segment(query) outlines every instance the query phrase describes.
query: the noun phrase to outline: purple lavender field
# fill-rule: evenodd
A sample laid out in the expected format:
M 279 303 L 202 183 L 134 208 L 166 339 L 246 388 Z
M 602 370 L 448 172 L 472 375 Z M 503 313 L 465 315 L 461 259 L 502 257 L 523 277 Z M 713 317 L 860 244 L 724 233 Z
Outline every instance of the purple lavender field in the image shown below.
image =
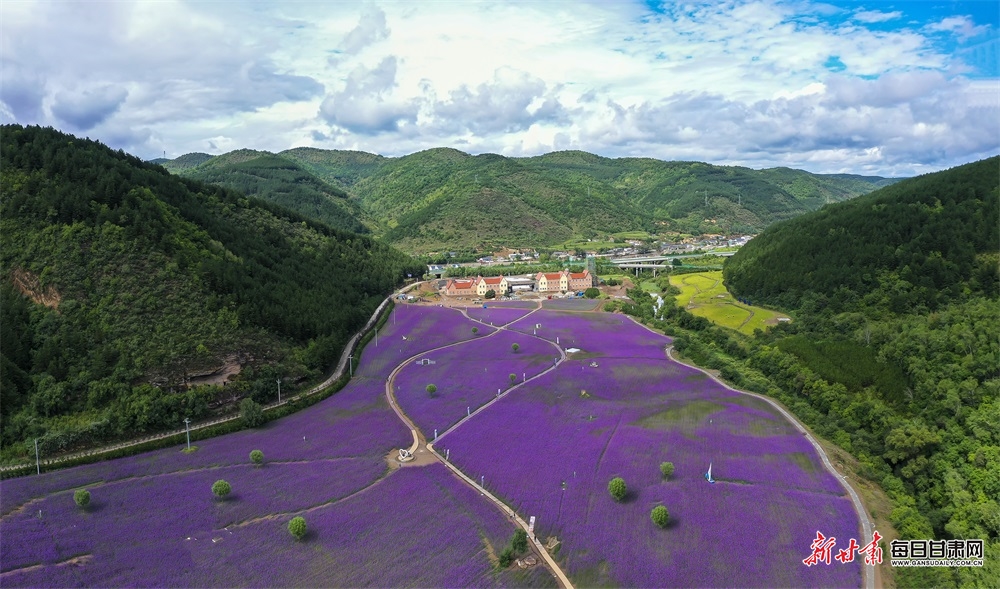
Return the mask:
M 395 307 L 390 318 L 380 331 L 377 345 L 374 340 L 365 348 L 358 374 L 383 379 L 401 362 L 410 356 L 445 345 L 484 336 L 495 331 L 492 327 L 467 319 L 457 309 L 400 304 Z M 478 328 L 478 334 L 473 334 L 472 328 Z
M 480 307 L 474 307 L 470 308 L 466 311 L 469 317 L 487 324 L 497 326 L 509 324 L 527 315 L 533 309 L 525 308 L 499 307 L 489 306 L 485 309 Z
M 485 476 L 486 486 L 512 505 L 522 517 L 537 516 L 536 533 L 542 541 L 556 536 L 562 543 L 558 556 L 565 571 L 577 585 L 796 587 L 858 586 L 861 582 L 860 563 L 803 566 L 817 529 L 845 543 L 852 537 L 865 544 L 852 503 L 836 479 L 825 470 L 808 440 L 763 400 L 729 391 L 697 371 L 664 359 L 662 348 L 667 338 L 652 346 L 650 332 L 630 322 L 609 332 L 606 325 L 578 313 L 558 320 L 540 318 L 538 312 L 529 319 L 574 334 L 581 349 L 611 352 L 617 357 L 570 361 L 510 394 L 435 444 L 439 451 L 450 450 L 451 460 L 471 477 Z M 624 478 L 630 491 L 623 503 L 616 503 L 607 492 L 608 481 L 617 475 Z M 670 524 L 662 530 L 650 522 L 650 510 L 659 503 L 669 508 Z M 664 481 L 658 467 L 662 461 L 673 461 L 677 471 Z M 711 461 L 716 484 L 709 484 L 703 476 Z M 660 360 L 644 354 L 659 346 Z M 621 338 L 616 345 L 608 342 L 616 330 Z
M 625 315 L 605 313 L 564 313 L 546 310 L 541 310 L 507 327 L 528 334 L 533 334 L 559 344 L 563 349 L 574 347 L 582 351 L 574 357 L 583 358 L 598 357 L 650 358 L 663 359 L 665 346 L 669 343 L 669 339 L 637 325 Z
M 255 429 L 197 442 L 198 451 L 185 455 L 180 447 L 32 476 L 0 481 L 0 573 L 4 586 L 251 586 L 551 586 L 553 581 L 545 568 L 495 572 L 490 557 L 501 550 L 515 528 L 502 513 L 440 465 L 390 470 L 384 456 L 411 443 L 410 433 L 388 405 L 384 392 L 385 377 L 404 358 L 472 335 L 473 323 L 453 310 L 406 307 L 380 333 L 380 345 L 368 344 L 352 383 L 336 394 L 304 411 Z M 304 515 L 310 531 L 304 543 L 296 542 L 284 527 L 294 515 Z M 224 500 L 215 500 L 209 487 L 220 478 L 231 482 L 234 491 Z M 93 496 L 89 508 L 81 511 L 72 500 L 76 488 L 88 488 Z M 250 466 L 248 453 L 255 448 L 265 452 L 264 466 Z
M 4 547 L 4 557 L 42 564 L 37 567 L 5 566 L 4 586 L 240 586 L 251 587 L 294 586 L 311 587 L 470 586 L 551 585 L 550 573 L 541 566 L 525 572 L 514 569 L 496 573 L 491 568 L 490 554 L 500 551 L 514 530 L 512 523 L 439 464 L 400 470 L 381 482 L 342 499 L 307 509 L 271 514 L 227 524 L 231 512 L 253 499 L 245 496 L 223 502 L 187 497 L 186 485 L 154 481 L 138 488 L 129 482 L 103 486 L 97 490 L 102 500 L 85 513 L 77 509 L 67 491 L 38 503 L 45 515 L 41 520 L 29 513 L 15 515 L 19 541 Z M 303 544 L 295 541 L 283 527 L 293 515 L 304 515 L 310 530 Z M 283 479 L 290 493 L 303 492 L 318 478 L 301 479 L 287 472 Z M 185 474 L 188 483 L 205 490 L 215 472 Z
M 554 345 L 538 338 L 506 331 L 425 355 L 434 364 L 420 365 L 412 363 L 399 371 L 394 382 L 394 392 L 400 407 L 430 439 L 435 428 L 441 432 L 466 416 L 469 409 L 473 411 L 496 397 L 498 390 L 505 391 L 513 386 L 508 375 L 515 374 L 519 384 L 525 375 L 529 378 L 552 366 L 559 353 Z M 438 389 L 433 395 L 427 393 L 426 386 L 433 383 Z M 516 353 L 511 350 L 515 342 L 521 347 Z

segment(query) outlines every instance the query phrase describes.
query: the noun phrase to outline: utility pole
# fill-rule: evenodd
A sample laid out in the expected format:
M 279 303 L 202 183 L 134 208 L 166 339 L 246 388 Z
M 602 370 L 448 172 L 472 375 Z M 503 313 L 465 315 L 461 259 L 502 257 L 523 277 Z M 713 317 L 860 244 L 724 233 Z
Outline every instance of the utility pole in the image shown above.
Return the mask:
M 34 441 L 35 450 L 36 456 L 36 474 L 40 475 L 40 465 L 38 447 L 38 440 L 37 437 Z
M 279 405 L 281 402 L 281 392 L 280 388 L 281 380 L 279 377 L 277 380 L 276 378 L 277 385 L 278 399 Z
M 353 377 L 353 355 L 349 355 L 349 366 L 350 376 Z
M 187 449 L 190 450 L 190 438 L 189 427 L 190 419 L 186 417 L 184 421 L 186 425 L 187 443 Z

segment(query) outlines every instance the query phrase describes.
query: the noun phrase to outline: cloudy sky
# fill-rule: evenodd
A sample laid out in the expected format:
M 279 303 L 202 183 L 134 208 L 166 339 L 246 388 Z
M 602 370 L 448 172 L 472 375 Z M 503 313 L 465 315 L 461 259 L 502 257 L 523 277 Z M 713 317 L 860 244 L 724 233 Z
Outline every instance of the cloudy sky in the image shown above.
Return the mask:
M 199 151 L 216 154 L 243 147 L 275 151 L 302 146 L 402 155 L 437 146 L 521 156 L 575 148 L 611 157 L 638 156 L 762 167 L 789 166 L 816 172 L 845 172 L 902 176 L 935 171 L 1000 153 L 1000 9 L 995 1 L 742 1 L 714 2 L 604 1 L 194 2 L 167 0 L 136 2 L 27 2 L 4 0 L 0 5 L 0 121 L 53 126 L 149 158 Z

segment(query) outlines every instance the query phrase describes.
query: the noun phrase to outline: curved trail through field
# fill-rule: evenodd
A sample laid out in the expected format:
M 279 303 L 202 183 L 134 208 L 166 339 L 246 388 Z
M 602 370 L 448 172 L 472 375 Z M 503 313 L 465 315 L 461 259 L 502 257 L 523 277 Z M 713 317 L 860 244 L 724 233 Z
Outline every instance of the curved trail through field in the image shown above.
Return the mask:
M 799 430 L 813 446 L 828 471 L 835 476 L 851 497 L 855 510 L 859 517 L 864 538 L 872 538 L 873 525 L 857 493 L 850 484 L 847 479 L 834 468 L 827 455 L 818 442 L 797 418 L 779 404 L 768 397 L 758 394 L 733 388 L 706 370 L 694 365 L 684 363 L 673 356 L 673 346 L 669 345 L 666 349 L 666 354 L 670 360 L 700 371 L 728 390 L 757 398 L 767 402 Z M 862 568 L 864 589 L 875 589 L 875 565 L 864 564 Z M 637 322 L 636 323 L 652 331 L 649 327 Z
M 506 326 L 529 316 L 542 308 L 540 304 L 535 308 L 522 316 L 507 323 L 493 327 L 496 331 L 481 337 L 448 344 L 420 352 L 406 359 L 396 366 L 386 380 L 385 390 L 388 401 L 397 416 L 411 431 L 414 440 L 410 450 L 411 454 L 418 458 L 412 462 L 404 463 L 400 467 L 417 466 L 428 463 L 424 459 L 430 457 L 436 458 L 467 484 L 479 491 L 481 495 L 490 501 L 520 527 L 528 533 L 528 523 L 499 499 L 448 461 L 433 448 L 433 443 L 428 443 L 426 437 L 403 411 L 396 401 L 393 389 L 395 378 L 402 369 L 418 358 L 432 352 L 462 345 L 494 336 L 502 331 L 507 331 Z M 552 366 L 528 379 L 509 388 L 449 428 L 442 434 L 437 435 L 439 439 L 474 417 L 510 392 L 531 381 L 553 370 L 566 359 L 565 353 L 554 343 L 538 336 L 515 332 L 521 335 L 525 335 L 548 342 L 559 350 L 560 356 Z M 529 537 L 533 539 L 536 551 L 543 559 L 563 587 L 567 589 L 573 589 L 572 583 L 538 539 L 529 533 Z M 470 317 L 465 308 L 457 310 L 470 320 L 489 326 L 486 322 Z

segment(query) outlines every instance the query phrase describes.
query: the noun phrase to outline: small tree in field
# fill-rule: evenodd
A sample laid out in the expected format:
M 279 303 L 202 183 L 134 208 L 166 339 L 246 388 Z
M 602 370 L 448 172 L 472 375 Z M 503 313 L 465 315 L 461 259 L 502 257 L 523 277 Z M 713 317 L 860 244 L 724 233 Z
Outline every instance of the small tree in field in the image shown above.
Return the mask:
M 436 385 L 432 384 L 428 384 L 425 388 L 426 392 L 431 396 L 433 397 L 436 393 L 437 389 Z
M 221 499 L 228 495 L 231 491 L 231 485 L 226 481 L 221 479 L 212 484 L 212 491 L 215 496 Z
M 89 491 L 83 489 L 79 489 L 74 492 L 74 500 L 77 505 L 81 508 L 85 508 L 89 505 L 91 497 Z
M 521 528 L 516 529 L 513 537 L 511 541 L 511 547 L 516 554 L 520 554 L 527 550 L 528 546 L 528 539 L 527 532 Z
M 511 346 L 512 351 L 515 353 L 517 353 L 520 348 L 519 344 L 515 343 L 514 342 Z
M 669 478 L 673 473 L 675 469 L 673 462 L 664 462 L 660 464 L 660 470 L 664 478 Z
M 594 287 L 589 287 L 584 292 L 584 296 L 589 299 L 594 299 L 600 296 L 600 290 Z
M 262 407 L 251 398 L 246 398 L 240 403 L 241 417 L 246 427 L 253 428 L 264 423 L 265 419 Z
M 627 487 L 623 478 L 619 477 L 614 477 L 609 483 L 608 488 L 609 492 L 614 499 L 619 502 L 623 500 L 627 493 Z
M 473 327 L 472 330 L 473 335 L 477 334 L 479 330 L 478 327 Z
M 509 375 L 509 379 L 512 385 L 516 382 L 517 378 L 516 374 L 512 373 L 510 374 Z
M 256 465 L 260 465 L 263 463 L 264 457 L 262 450 L 253 450 L 250 454 L 250 459 L 252 463 Z
M 662 505 L 658 505 L 652 509 L 650 516 L 652 521 L 658 526 L 662 528 L 667 525 L 669 518 L 669 514 L 667 508 Z
M 289 521 L 288 526 L 289 531 L 297 540 L 301 540 L 305 535 L 307 530 L 306 523 L 303 517 L 298 516 Z

